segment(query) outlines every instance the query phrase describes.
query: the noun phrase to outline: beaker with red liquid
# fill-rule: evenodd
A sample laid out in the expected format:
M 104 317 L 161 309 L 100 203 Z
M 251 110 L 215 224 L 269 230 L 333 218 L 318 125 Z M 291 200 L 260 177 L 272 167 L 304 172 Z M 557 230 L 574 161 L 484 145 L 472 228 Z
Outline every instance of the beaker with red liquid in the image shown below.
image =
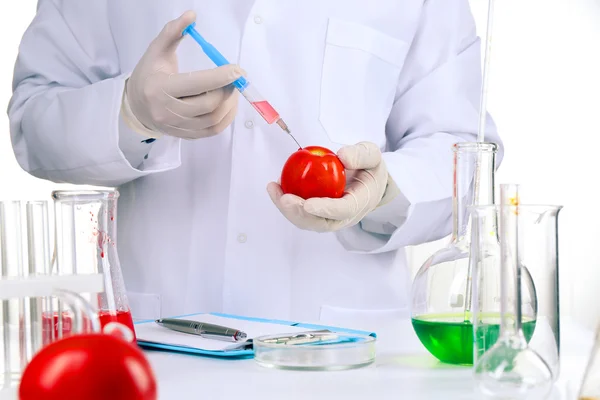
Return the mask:
M 131 336 L 135 342 L 135 331 L 131 312 L 126 294 L 126 290 L 119 260 L 116 243 L 117 205 L 119 194 L 117 190 L 100 190 L 96 191 L 52 191 L 55 215 L 55 258 L 53 266 L 53 273 L 64 274 L 89 274 L 102 273 L 104 277 L 104 292 L 89 295 L 86 299 L 97 309 L 102 328 L 112 322 L 123 324 L 133 332 Z M 60 312 L 55 315 L 48 315 L 47 319 L 52 320 L 56 333 L 68 334 L 69 317 L 58 318 Z M 62 321 L 62 330 L 54 321 Z

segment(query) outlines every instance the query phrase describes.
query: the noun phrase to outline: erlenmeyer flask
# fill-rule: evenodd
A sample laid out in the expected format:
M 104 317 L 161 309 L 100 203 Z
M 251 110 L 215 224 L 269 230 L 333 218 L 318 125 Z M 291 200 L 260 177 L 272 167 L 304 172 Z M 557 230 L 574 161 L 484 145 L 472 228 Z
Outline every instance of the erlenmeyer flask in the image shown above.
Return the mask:
M 488 143 L 469 142 L 454 144 L 453 232 L 449 245 L 435 253 L 425 261 L 415 277 L 412 287 L 412 323 L 417 336 L 430 353 L 442 362 L 465 365 L 473 365 L 473 331 L 471 309 L 471 272 L 469 260 L 471 240 L 471 222 L 467 207 L 474 205 L 494 203 L 494 185 L 496 144 Z M 479 181 L 475 191 L 475 176 L 476 166 L 479 170 Z
M 54 273 L 65 274 L 103 273 L 105 283 L 105 291 L 89 298 L 90 303 L 97 308 L 102 328 L 111 323 L 120 323 L 128 327 L 132 332 L 131 339 L 135 342 L 135 333 L 116 246 L 117 202 L 119 194 L 115 189 L 105 191 L 53 191 L 52 196 L 55 206 L 55 223 L 56 237 Z
M 594 347 L 585 372 L 582 385 L 579 393 L 578 400 L 600 400 L 600 325 L 599 325 L 596 332 Z

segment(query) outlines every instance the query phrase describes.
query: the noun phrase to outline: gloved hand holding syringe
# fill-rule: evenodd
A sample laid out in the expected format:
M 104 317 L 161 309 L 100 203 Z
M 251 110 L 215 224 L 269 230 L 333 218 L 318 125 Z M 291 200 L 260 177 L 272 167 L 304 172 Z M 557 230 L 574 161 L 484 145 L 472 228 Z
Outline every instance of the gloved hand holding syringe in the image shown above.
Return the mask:
M 301 146 L 292 134 L 288 126 L 268 101 L 263 98 L 253 84 L 243 76 L 232 82 L 239 91 L 250 103 L 258 112 L 268 124 L 275 123 L 291 136 L 300 149 Z M 192 23 L 183 31 L 183 35 L 187 34 L 193 38 L 200 46 L 206 55 L 218 66 L 230 64 L 226 58 L 211 44 L 204 39 L 195 28 L 196 23 Z

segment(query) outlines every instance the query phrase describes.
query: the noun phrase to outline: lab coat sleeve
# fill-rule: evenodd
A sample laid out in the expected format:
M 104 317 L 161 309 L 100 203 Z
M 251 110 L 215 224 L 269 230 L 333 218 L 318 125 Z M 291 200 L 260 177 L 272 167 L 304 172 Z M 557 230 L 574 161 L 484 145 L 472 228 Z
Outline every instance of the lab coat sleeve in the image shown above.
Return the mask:
M 14 72 L 13 93 L 8 110 L 13 148 L 17 160 L 22 168 L 34 176 L 56 182 L 105 186 L 117 186 L 145 175 L 173 169 L 180 165 L 180 140 L 167 137 L 154 141 L 129 129 L 120 116 L 124 88 L 128 73 L 120 70 L 118 53 L 111 32 L 107 12 L 107 1 L 78 1 L 40 0 L 35 18 L 23 36 Z
M 347 250 L 362 253 L 377 253 L 391 251 L 406 246 L 419 244 L 443 238 L 451 232 L 452 220 L 452 186 L 453 178 L 452 145 L 458 142 L 477 140 L 481 86 L 481 42 L 476 34 L 474 21 L 467 0 L 425 0 L 421 20 L 400 76 L 395 99 L 386 127 L 386 133 L 389 151 L 383 153 L 383 157 L 390 175 L 400 190 L 400 195 L 367 215 L 359 224 L 336 233 L 338 239 Z M 496 143 L 499 149 L 495 160 L 498 167 L 503 157 L 503 145 L 489 114 L 486 122 L 485 141 Z

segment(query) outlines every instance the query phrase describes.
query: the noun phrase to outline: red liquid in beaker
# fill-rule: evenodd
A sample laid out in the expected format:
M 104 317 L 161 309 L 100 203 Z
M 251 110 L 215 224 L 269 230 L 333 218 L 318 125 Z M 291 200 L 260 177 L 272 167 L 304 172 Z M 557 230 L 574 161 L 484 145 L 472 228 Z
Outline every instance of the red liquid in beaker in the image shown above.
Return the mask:
M 42 343 L 46 345 L 59 338 L 59 323 L 59 316 L 58 312 L 51 313 L 47 312 L 42 315 Z M 62 312 L 62 337 L 68 336 L 71 332 L 72 328 L 72 318 L 68 312 Z
M 260 101 L 251 103 L 254 108 L 258 111 L 268 124 L 271 124 L 279 119 L 279 115 L 275 109 L 271 106 L 269 102 L 265 101 Z
M 133 332 L 133 342 L 135 342 L 135 331 L 133 323 L 132 315 L 130 311 L 117 311 L 116 313 L 108 311 L 99 311 L 98 316 L 102 330 L 109 322 L 118 322 L 128 327 Z M 42 317 L 43 341 L 44 345 L 58 339 L 58 311 L 52 314 L 46 312 Z M 67 312 L 63 312 L 62 325 L 62 337 L 65 337 L 72 333 L 72 316 Z M 84 317 L 84 328 L 86 332 L 91 332 L 91 325 L 89 320 Z
M 102 328 L 111 322 L 117 322 L 122 324 L 128 327 L 132 332 L 134 337 L 133 342 L 135 342 L 135 331 L 131 311 L 124 311 L 118 310 L 116 314 L 109 311 L 99 311 L 99 317 Z

